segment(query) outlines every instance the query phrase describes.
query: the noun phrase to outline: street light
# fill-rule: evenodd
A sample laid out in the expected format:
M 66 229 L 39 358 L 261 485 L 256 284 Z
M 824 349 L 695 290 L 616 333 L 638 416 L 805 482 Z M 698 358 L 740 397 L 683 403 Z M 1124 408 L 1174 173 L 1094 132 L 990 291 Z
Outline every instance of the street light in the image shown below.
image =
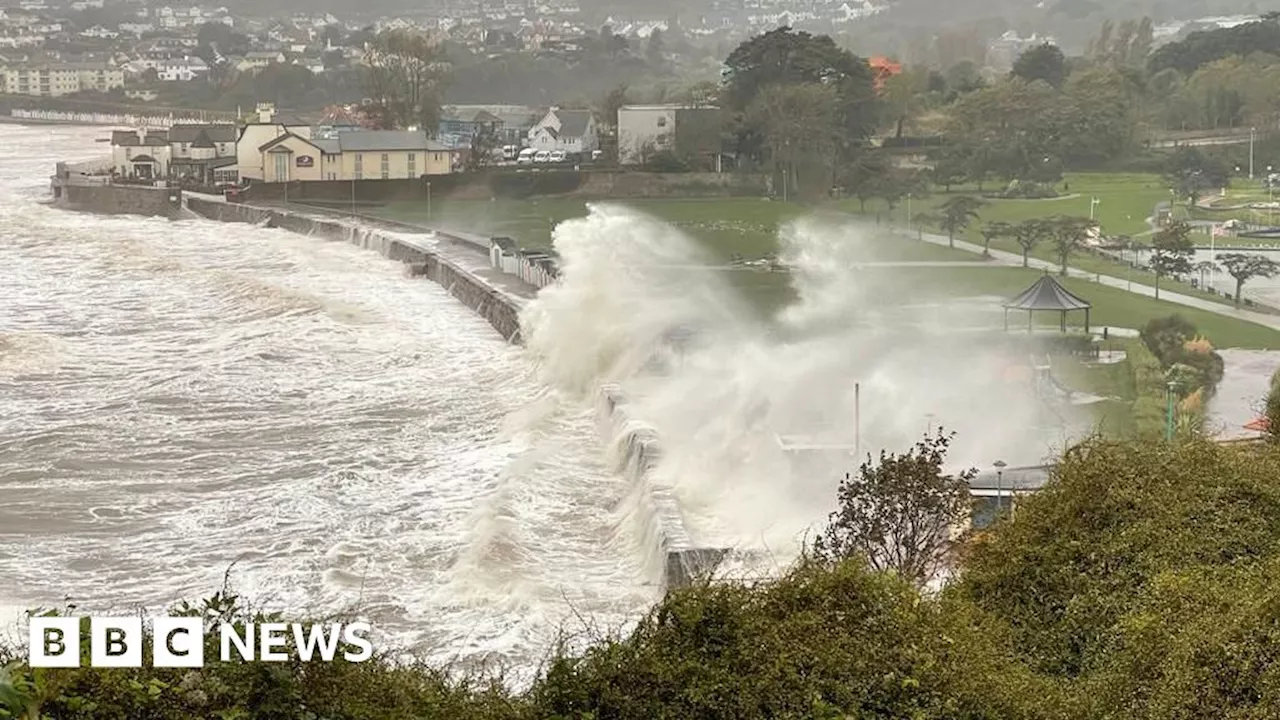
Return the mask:
M 1095 208 L 1100 202 L 1098 198 L 1092 197 L 1090 205 L 1090 212 L 1089 219 L 1092 221 L 1095 217 Z
M 997 473 L 996 496 L 996 509 L 998 514 L 1002 508 L 1002 477 L 1003 469 L 1008 465 L 1002 460 L 997 460 L 994 464 Z
M 927 434 L 932 435 L 934 414 L 932 413 L 926 413 L 925 415 L 927 422 Z
M 1170 379 L 1166 384 L 1167 411 L 1166 424 L 1166 441 L 1171 442 L 1173 438 L 1174 426 L 1174 391 L 1177 384 L 1174 380 Z

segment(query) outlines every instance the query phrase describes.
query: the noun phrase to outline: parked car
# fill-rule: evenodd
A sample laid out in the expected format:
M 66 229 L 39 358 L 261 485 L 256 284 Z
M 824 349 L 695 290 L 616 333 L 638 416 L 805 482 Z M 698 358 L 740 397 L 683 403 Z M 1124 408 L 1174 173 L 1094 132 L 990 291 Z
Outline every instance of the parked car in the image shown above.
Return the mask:
M 224 189 L 224 199 L 230 203 L 238 203 L 243 201 L 243 193 L 247 188 L 243 186 L 232 184 Z
M 550 161 L 551 155 L 550 151 L 543 150 L 541 151 L 537 151 L 534 157 L 534 162 L 539 163 L 545 163 Z
M 517 157 L 517 163 L 522 165 L 527 164 L 531 164 L 535 162 L 535 157 L 537 153 L 533 148 L 526 148 L 521 150 Z
M 548 162 L 561 163 L 566 161 L 566 152 L 561 150 L 550 151 Z

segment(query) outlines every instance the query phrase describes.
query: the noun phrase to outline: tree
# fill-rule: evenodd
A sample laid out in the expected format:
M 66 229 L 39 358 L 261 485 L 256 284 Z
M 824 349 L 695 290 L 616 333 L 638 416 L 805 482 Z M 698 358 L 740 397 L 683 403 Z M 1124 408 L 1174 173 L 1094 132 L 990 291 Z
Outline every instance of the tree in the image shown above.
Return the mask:
M 493 158 L 495 151 L 501 146 L 495 123 L 483 123 L 472 136 L 468 156 L 468 165 L 470 170 L 477 170 L 489 165 Z
M 840 185 L 848 192 L 857 197 L 860 203 L 860 212 L 865 213 L 865 202 L 878 196 L 879 182 L 890 171 L 890 162 L 882 150 L 865 150 L 858 153 L 840 168 L 838 177 Z
M 1066 58 L 1057 46 L 1050 43 L 1045 43 L 1022 52 L 1014 63 L 1011 74 L 1029 81 L 1042 80 L 1054 88 L 1061 88 L 1067 76 Z
M 836 92 L 832 87 L 815 84 L 773 85 L 763 89 L 754 99 L 746 115 L 752 125 L 763 130 L 775 171 L 782 173 L 784 196 L 825 197 L 833 184 L 834 160 L 839 140 L 835 119 Z
M 1155 297 L 1159 299 L 1159 282 L 1161 277 L 1167 275 L 1178 276 L 1190 272 L 1195 247 L 1190 238 L 1191 226 L 1184 221 L 1173 221 L 1152 236 L 1151 244 L 1152 254 L 1150 264 L 1156 276 Z
M 875 185 L 876 192 L 875 197 L 881 198 L 886 204 L 891 214 L 901 201 L 908 196 L 917 197 L 924 194 L 927 189 L 927 179 L 922 172 L 904 169 L 892 169 L 878 179 Z
M 866 143 L 878 124 L 877 101 L 872 70 L 865 60 L 841 48 L 828 36 L 816 36 L 784 27 L 751 38 L 734 49 L 724 62 L 722 101 L 727 109 L 741 116 L 754 104 L 758 96 L 772 86 L 818 85 L 833 93 L 831 113 L 832 125 L 839 142 L 833 157 L 837 165 L 848 155 Z M 753 153 L 764 144 L 750 137 L 764 131 L 748 122 L 740 122 L 736 130 L 740 152 Z
M 423 34 L 390 29 L 376 36 L 366 52 L 365 60 L 368 92 L 373 102 L 365 109 L 381 128 L 388 129 L 416 126 L 433 135 L 439 124 L 440 104 L 445 78 L 445 57 L 440 46 L 432 42 Z
M 993 239 L 1007 237 L 1015 237 L 1015 227 L 1009 223 L 1002 221 L 993 221 L 985 224 L 979 229 L 984 239 L 983 252 L 984 257 L 990 257 L 990 252 L 989 247 Z
M 662 65 L 665 61 L 665 46 L 662 31 L 655 29 L 650 33 L 646 47 L 646 59 L 651 65 L 658 66 Z
M 1060 263 L 1060 275 L 1066 277 L 1067 273 L 1069 256 L 1083 245 L 1091 229 L 1096 226 L 1095 222 L 1087 218 L 1058 216 L 1047 220 L 1048 233 L 1054 244 L 1054 248 Z
M 980 219 L 978 209 L 986 204 L 981 200 L 972 196 L 961 195 L 949 199 L 939 207 L 942 217 L 941 228 L 947 233 L 950 247 L 954 247 L 954 237 L 957 232 L 961 232 L 968 228 L 973 220 Z
M 1013 237 L 1022 250 L 1022 267 L 1028 267 L 1028 257 L 1031 250 L 1044 239 L 1052 234 L 1046 221 L 1038 219 L 1030 219 L 1019 223 L 1013 227 Z
M 966 179 L 966 158 L 962 148 L 948 147 L 937 153 L 933 161 L 933 166 L 930 172 L 930 179 L 933 184 L 943 187 L 945 192 L 950 192 L 951 185 L 962 182 Z
M 874 570 L 891 571 L 920 587 L 932 580 L 943 566 L 952 547 L 951 536 L 953 529 L 968 519 L 972 508 L 968 482 L 978 474 L 972 468 L 955 475 L 945 474 L 942 469 L 953 434 L 946 434 L 940 429 L 935 437 L 926 436 L 912 449 L 899 455 L 881 450 L 878 461 L 873 464 L 870 457 L 862 463 L 856 475 L 846 475 L 838 490 L 838 510 L 830 515 L 829 524 L 813 544 L 814 556 L 826 562 L 861 556 Z
M 1186 198 L 1194 206 L 1205 189 L 1223 187 L 1228 183 L 1230 170 L 1226 163 L 1220 159 L 1205 155 L 1197 147 L 1179 147 L 1165 162 L 1163 178 L 1178 198 Z
M 604 101 L 602 108 L 603 120 L 603 124 L 609 127 L 616 128 L 618 120 L 618 110 L 629 102 L 628 95 L 629 89 L 629 85 L 624 83 L 610 90 Z
M 1271 278 L 1280 273 L 1280 263 L 1260 254 L 1226 253 L 1217 255 L 1216 259 L 1236 281 L 1234 297 L 1235 306 L 1239 307 L 1241 303 L 1241 293 L 1244 283 L 1248 280 L 1255 277 Z

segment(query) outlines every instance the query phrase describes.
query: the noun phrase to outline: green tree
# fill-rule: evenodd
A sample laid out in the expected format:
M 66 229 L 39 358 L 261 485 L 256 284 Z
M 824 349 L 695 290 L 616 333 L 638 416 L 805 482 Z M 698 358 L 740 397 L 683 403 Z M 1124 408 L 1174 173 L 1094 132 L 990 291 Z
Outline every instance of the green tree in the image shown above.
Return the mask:
M 871 136 L 879 122 L 877 98 L 873 88 L 873 73 L 865 60 L 841 48 L 828 36 L 818 36 L 784 27 L 751 38 L 734 49 L 724 62 L 722 102 L 731 111 L 743 116 L 766 89 L 775 86 L 820 85 L 832 93 L 831 117 L 839 141 L 835 158 L 837 166 Z M 739 151 L 753 154 L 765 147 L 761 130 L 749 122 L 740 122 L 736 128 Z M 777 147 L 777 139 L 769 144 Z
M 1011 237 L 1016 237 L 1015 227 L 1011 224 L 1003 221 L 994 221 L 983 224 L 980 230 L 984 240 L 983 249 L 983 253 L 984 257 L 990 257 L 990 245 L 993 239 Z
M 985 203 L 981 200 L 971 196 L 961 195 L 949 199 L 941 205 L 939 209 L 942 217 L 941 228 L 947 233 L 950 247 L 954 247 L 954 238 L 956 233 L 965 231 L 973 221 L 980 218 L 979 210 Z
M 1234 301 L 1237 308 L 1241 303 L 1241 294 L 1244 283 L 1250 279 L 1257 277 L 1271 278 L 1280 273 L 1280 264 L 1268 257 L 1260 254 L 1225 253 L 1216 255 L 1216 259 L 1236 281 Z
M 1184 221 L 1173 221 L 1153 235 L 1151 241 L 1151 267 L 1156 276 L 1155 289 L 1155 297 L 1159 299 L 1159 284 L 1161 276 L 1179 276 L 1190 272 L 1195 248 L 1190 236 L 1191 226 Z
M 1056 216 L 1046 221 L 1047 231 L 1054 245 L 1054 250 L 1058 257 L 1060 265 L 1060 275 L 1066 278 L 1069 257 L 1083 245 L 1089 233 L 1097 224 L 1088 218 Z
M 1044 43 L 1025 51 L 1015 60 L 1011 74 L 1028 81 L 1042 80 L 1054 88 L 1061 88 L 1067 77 L 1067 68 L 1065 56 L 1057 46 L 1050 43 Z
M 1022 256 L 1022 267 L 1028 267 L 1028 257 L 1031 250 L 1043 240 L 1052 236 L 1052 231 L 1046 220 L 1039 219 L 1030 219 L 1018 223 L 1013 226 L 1013 237 L 1020 247 Z
M 763 130 L 775 171 L 782 174 L 784 190 L 788 197 L 824 198 L 833 184 L 834 161 L 840 141 L 835 115 L 836 91 L 830 87 L 816 84 L 771 85 L 756 95 L 746 115 L 753 126 Z
M 365 109 L 379 127 L 386 129 L 416 126 L 432 134 L 439 125 L 441 99 L 446 78 L 446 60 L 442 48 L 423 34 L 407 31 L 391 30 L 377 34 L 365 54 L 366 83 L 372 102 Z
M 838 490 L 838 510 L 831 514 L 827 528 L 814 540 L 813 553 L 818 559 L 829 562 L 852 558 L 863 558 L 874 570 L 891 571 L 920 588 L 933 579 L 950 557 L 953 529 L 968 520 L 972 507 L 968 483 L 977 473 L 972 469 L 953 475 L 942 470 L 952 436 L 939 430 L 936 436 L 927 436 L 912 449 L 900 454 L 882 451 L 874 464 L 869 456 L 856 475 L 846 475 Z

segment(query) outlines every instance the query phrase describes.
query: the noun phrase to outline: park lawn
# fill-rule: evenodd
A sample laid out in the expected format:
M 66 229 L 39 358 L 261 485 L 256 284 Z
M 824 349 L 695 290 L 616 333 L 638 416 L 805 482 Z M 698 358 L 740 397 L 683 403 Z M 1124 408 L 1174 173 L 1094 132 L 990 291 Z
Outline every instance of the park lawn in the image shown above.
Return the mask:
M 1059 279 L 1068 289 L 1091 303 L 1090 322 L 1093 327 L 1107 326 L 1140 329 L 1152 319 L 1178 313 L 1195 325 L 1199 332 L 1219 348 L 1280 349 L 1280 331 L 1238 319 L 1143 296 L 1078 278 Z M 975 267 L 900 267 L 864 270 L 876 274 L 858 279 L 872 289 L 868 293 L 880 302 L 899 303 L 937 301 L 949 298 L 986 296 L 1012 298 L 1027 288 L 1042 275 L 1041 271 L 1000 266 Z M 745 270 L 723 274 L 724 279 L 752 307 L 762 316 L 771 315 L 796 300 L 789 274 Z M 1057 313 L 1037 313 L 1034 320 L 1038 326 L 1055 326 L 1061 321 Z M 1014 311 L 1008 315 L 1011 332 L 1025 327 L 1027 320 L 1025 313 Z M 1083 325 L 1083 313 L 1068 314 L 1068 327 L 1077 329 Z M 1119 394 L 1091 384 L 1089 391 L 1109 396 Z
M 1143 296 L 1078 278 L 1058 278 L 1066 288 L 1091 303 L 1090 322 L 1093 326 L 1109 326 L 1139 329 L 1152 319 L 1178 313 L 1188 320 L 1217 347 L 1234 347 L 1254 349 L 1280 349 L 1280 331 L 1238 319 Z M 935 295 L 956 297 L 986 295 L 1012 298 L 1035 282 L 1044 273 L 1031 269 L 1000 267 L 954 267 L 950 268 L 896 268 L 895 280 L 905 289 L 931 288 Z M 1054 313 L 1042 313 L 1037 316 L 1038 323 L 1055 324 L 1060 320 Z M 1010 313 L 1010 327 L 1025 326 L 1026 315 Z M 1068 315 L 1068 326 L 1078 326 L 1084 324 L 1081 312 Z
M 621 201 L 603 201 L 597 204 L 616 204 L 640 210 L 683 231 L 699 242 L 713 257 L 726 261 L 736 254 L 749 259 L 777 252 L 779 227 L 816 209 L 804 205 L 759 198 L 717 198 L 713 199 L 636 199 Z M 373 215 L 403 222 L 430 224 L 481 234 L 511 236 L 526 248 L 550 248 L 554 227 L 566 220 L 584 217 L 588 214 L 588 203 L 577 199 L 539 198 L 526 200 L 466 201 L 436 201 L 428 218 L 426 203 L 421 201 L 393 203 L 374 210 Z M 918 242 L 904 242 L 888 233 L 876 237 L 875 259 L 901 261 L 973 261 L 973 253 Z

